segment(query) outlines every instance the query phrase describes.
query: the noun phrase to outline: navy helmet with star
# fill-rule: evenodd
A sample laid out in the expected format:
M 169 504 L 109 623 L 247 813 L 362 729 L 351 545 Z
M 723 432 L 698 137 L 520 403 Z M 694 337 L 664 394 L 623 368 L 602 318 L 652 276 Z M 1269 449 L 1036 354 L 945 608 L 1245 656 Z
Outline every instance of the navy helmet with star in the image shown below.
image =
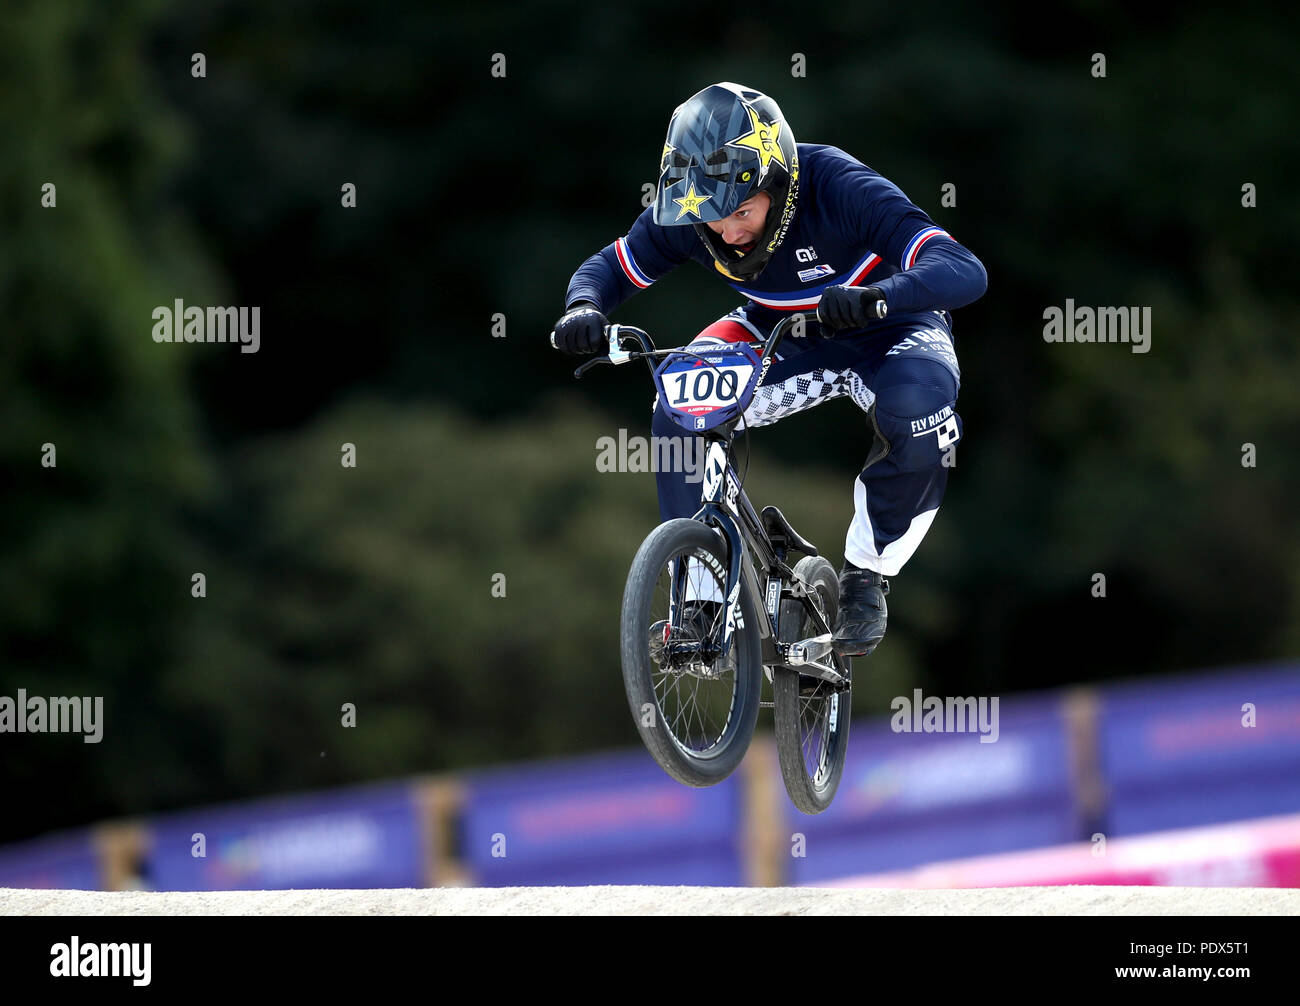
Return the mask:
M 663 149 L 653 219 L 659 226 L 693 225 L 725 276 L 750 281 L 760 273 L 784 237 L 793 216 L 797 196 L 798 158 L 794 136 L 775 101 L 760 91 L 724 81 L 701 90 L 673 111 Z M 772 199 L 761 238 L 747 253 L 730 246 L 704 224 L 731 216 L 744 201 L 761 192 L 768 192 Z

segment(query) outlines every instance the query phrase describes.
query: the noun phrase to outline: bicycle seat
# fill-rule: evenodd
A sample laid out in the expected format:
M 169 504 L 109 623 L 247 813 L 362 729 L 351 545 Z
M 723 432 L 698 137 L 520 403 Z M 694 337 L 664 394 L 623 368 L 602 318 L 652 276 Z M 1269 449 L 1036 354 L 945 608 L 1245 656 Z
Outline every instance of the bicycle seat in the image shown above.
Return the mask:
M 775 545 L 784 545 L 788 550 L 798 552 L 814 557 L 819 555 L 816 546 L 799 535 L 777 507 L 769 505 L 763 508 L 761 515 L 766 532 Z

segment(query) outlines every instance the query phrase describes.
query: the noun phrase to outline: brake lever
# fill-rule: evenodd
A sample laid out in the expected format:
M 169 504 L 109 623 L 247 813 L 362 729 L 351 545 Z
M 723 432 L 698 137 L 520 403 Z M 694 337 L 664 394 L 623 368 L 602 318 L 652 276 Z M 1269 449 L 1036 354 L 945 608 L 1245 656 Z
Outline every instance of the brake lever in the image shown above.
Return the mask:
M 574 375 L 579 380 L 585 371 L 596 365 L 607 364 L 616 366 L 624 364 L 633 358 L 633 351 L 623 349 L 621 345 L 620 326 L 616 324 L 610 324 L 606 330 L 609 346 L 608 354 L 588 361 L 577 368 Z
M 619 332 L 620 326 L 616 324 L 610 324 L 607 329 L 609 344 L 608 362 L 616 366 L 628 362 L 631 358 L 631 352 L 626 350 L 622 349 Z
M 613 362 L 606 356 L 592 358 L 580 365 L 574 372 L 574 377 L 579 380 L 585 372 L 595 366 L 602 364 L 609 364 Z

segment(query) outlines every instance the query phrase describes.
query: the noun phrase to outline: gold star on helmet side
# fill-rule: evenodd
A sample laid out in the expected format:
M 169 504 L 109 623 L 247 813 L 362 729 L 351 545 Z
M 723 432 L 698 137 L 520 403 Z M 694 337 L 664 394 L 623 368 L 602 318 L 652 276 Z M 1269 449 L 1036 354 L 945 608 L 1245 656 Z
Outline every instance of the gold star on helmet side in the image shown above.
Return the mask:
M 772 123 L 763 123 L 755 109 L 746 104 L 745 107 L 750 116 L 751 124 L 750 132 L 728 144 L 753 149 L 758 155 L 761 161 L 760 170 L 765 171 L 773 159 L 783 166 L 787 166 L 778 139 L 782 124 L 779 119 Z
M 665 171 L 668 165 L 668 159 L 671 152 L 677 149 L 667 142 L 664 145 L 661 157 L 661 174 Z
M 679 220 L 688 213 L 700 218 L 699 206 L 709 200 L 709 195 L 697 195 L 692 181 L 689 185 L 688 195 L 672 200 L 681 207 L 675 219 Z

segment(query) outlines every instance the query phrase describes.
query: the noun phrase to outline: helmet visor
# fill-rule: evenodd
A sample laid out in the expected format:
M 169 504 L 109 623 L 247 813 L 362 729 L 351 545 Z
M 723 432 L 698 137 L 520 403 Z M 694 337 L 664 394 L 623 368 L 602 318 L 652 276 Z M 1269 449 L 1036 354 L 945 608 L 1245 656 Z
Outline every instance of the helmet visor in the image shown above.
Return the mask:
M 719 163 L 713 165 L 696 163 L 696 159 L 678 155 L 674 152 L 665 157 L 666 164 L 659 180 L 654 211 L 655 223 L 662 226 L 686 225 L 720 220 L 734 213 L 747 196 L 750 184 L 738 184 L 738 175 L 754 174 L 739 168 L 734 158 L 721 158 Z

